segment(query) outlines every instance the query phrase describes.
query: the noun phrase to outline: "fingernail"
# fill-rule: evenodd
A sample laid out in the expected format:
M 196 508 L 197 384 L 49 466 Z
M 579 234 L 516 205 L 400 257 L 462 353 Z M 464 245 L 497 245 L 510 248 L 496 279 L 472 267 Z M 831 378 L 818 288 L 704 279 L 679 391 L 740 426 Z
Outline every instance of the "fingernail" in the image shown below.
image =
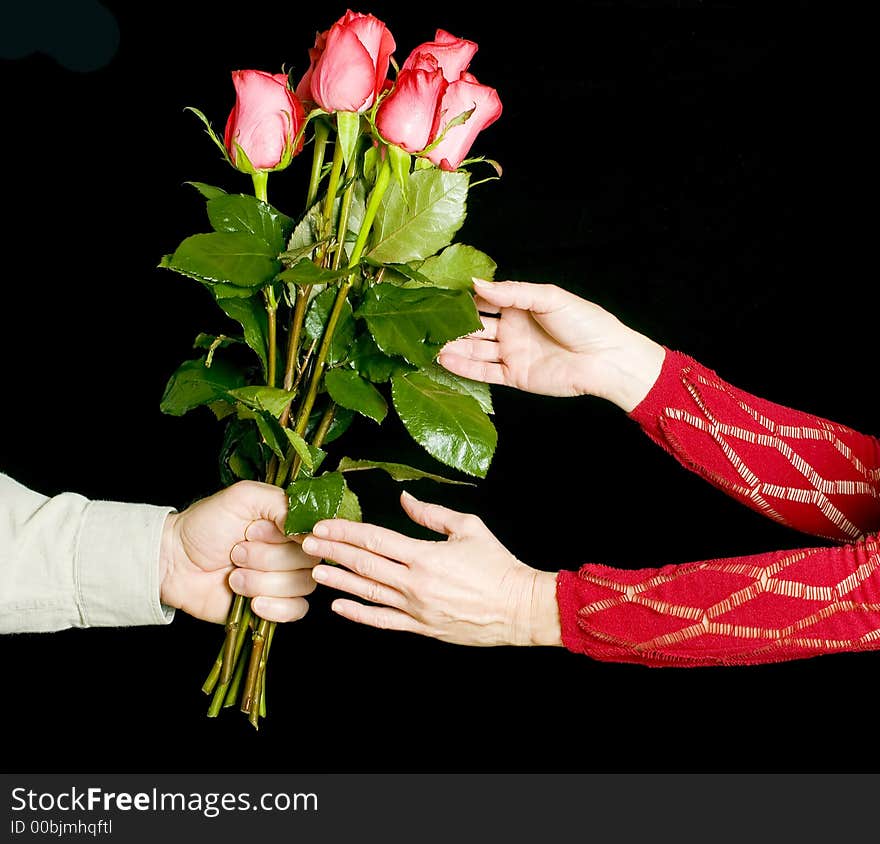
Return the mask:
M 327 573 L 325 569 L 319 566 L 313 569 L 312 572 L 313 579 L 318 582 L 322 582 L 326 581 L 327 577 Z
M 329 535 L 329 531 L 328 526 L 323 523 L 319 523 L 314 526 L 312 532 L 313 534 L 320 537 L 325 537 Z
M 476 277 L 472 277 L 472 281 L 475 287 L 482 287 L 484 288 L 488 287 L 491 283 L 485 280 Z
M 302 549 L 307 553 L 317 552 L 318 545 L 317 541 L 311 537 L 307 537 L 302 544 Z
M 233 591 L 238 592 L 244 587 L 244 574 L 237 570 L 231 573 L 228 580 L 229 586 Z
M 239 564 L 245 562 L 247 556 L 247 552 L 241 543 L 237 543 L 232 549 L 230 554 L 230 558 L 234 563 Z
M 401 497 L 409 501 L 417 501 L 417 499 L 411 494 L 407 491 L 405 490 L 401 493 Z

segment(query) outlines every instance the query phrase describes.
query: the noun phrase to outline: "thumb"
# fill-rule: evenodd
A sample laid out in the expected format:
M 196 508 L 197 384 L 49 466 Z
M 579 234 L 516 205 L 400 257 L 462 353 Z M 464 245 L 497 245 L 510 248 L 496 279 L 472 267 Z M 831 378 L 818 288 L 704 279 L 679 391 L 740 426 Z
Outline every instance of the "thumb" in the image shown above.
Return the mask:
M 458 512 L 437 504 L 423 502 L 417 499 L 405 490 L 401 495 L 401 505 L 409 517 L 415 522 L 433 531 L 447 535 L 472 533 L 472 529 L 482 524 L 478 517 Z
M 540 313 L 547 313 L 561 306 L 560 295 L 563 291 L 553 284 L 541 284 L 513 281 L 490 282 L 473 278 L 474 291 L 485 301 L 500 308 L 513 308 Z
M 284 526 L 287 518 L 289 505 L 286 493 L 279 487 L 270 484 L 254 481 L 239 481 L 220 493 L 229 495 L 229 504 L 239 518 L 253 523 L 253 528 L 248 530 L 248 538 L 266 541 L 278 541 L 285 537 Z M 254 530 L 261 535 L 254 535 Z

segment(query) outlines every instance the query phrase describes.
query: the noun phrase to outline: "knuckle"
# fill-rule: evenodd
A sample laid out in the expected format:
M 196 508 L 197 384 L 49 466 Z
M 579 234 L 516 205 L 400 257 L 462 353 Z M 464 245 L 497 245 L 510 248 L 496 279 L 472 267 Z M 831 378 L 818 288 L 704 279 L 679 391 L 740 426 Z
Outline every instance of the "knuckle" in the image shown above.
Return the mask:
M 371 533 L 367 537 L 365 543 L 365 547 L 370 551 L 377 554 L 381 553 L 384 547 L 384 543 L 382 538 L 380 535 Z
M 474 532 L 479 530 L 483 525 L 482 520 L 477 516 L 473 514 L 465 514 L 460 517 L 459 525 L 463 532 Z
M 380 584 L 374 581 L 369 583 L 365 591 L 365 598 L 372 603 L 381 603 L 383 589 Z
M 362 576 L 372 579 L 375 569 L 373 562 L 369 558 L 365 559 L 361 555 L 352 560 L 352 569 Z

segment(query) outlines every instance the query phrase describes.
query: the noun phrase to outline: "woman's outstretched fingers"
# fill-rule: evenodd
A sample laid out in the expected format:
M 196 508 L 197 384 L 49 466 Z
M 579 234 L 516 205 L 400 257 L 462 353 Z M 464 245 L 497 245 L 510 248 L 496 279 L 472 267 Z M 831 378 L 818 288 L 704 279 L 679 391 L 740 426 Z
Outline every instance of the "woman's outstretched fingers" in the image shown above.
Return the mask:
M 449 351 L 448 346 L 443 349 L 438 358 L 438 362 L 446 369 L 454 374 L 474 380 L 486 383 L 503 385 L 507 383 L 507 372 L 503 364 L 489 361 L 481 361 Z
M 368 579 L 384 583 L 399 590 L 404 584 L 407 570 L 406 566 L 352 544 L 321 539 L 309 535 L 304 542 L 304 547 L 322 559 L 333 561 Z M 320 575 L 326 573 L 328 566 L 317 566 L 321 571 L 313 573 L 314 578 L 320 581 Z
M 304 541 L 303 550 L 309 554 L 317 546 L 312 543 L 312 538 L 355 546 L 380 556 L 406 563 L 419 556 L 420 541 L 379 526 L 342 519 L 331 519 L 318 522 L 312 530 L 313 537 Z
M 406 631 L 426 634 L 426 627 L 403 611 L 389 607 L 376 607 L 368 606 L 346 599 L 336 599 L 331 605 L 331 609 L 338 614 L 352 621 L 374 627 L 384 629 Z
M 448 342 L 443 349 L 443 353 L 451 353 L 477 361 L 484 361 L 497 362 L 501 360 L 501 346 L 494 340 L 471 336 Z
M 327 565 L 317 566 L 313 573 L 314 579 L 320 584 L 364 599 L 374 604 L 380 604 L 403 609 L 407 603 L 406 597 L 400 592 L 383 583 L 364 577 L 342 568 Z
M 543 313 L 558 307 L 558 295 L 561 289 L 554 285 L 512 281 L 490 282 L 474 278 L 473 283 L 476 294 L 483 300 L 500 308 L 513 308 Z
M 448 536 L 455 535 L 465 536 L 473 534 L 483 527 L 482 521 L 475 516 L 458 512 L 437 504 L 422 502 L 406 491 L 401 494 L 401 505 L 410 518 L 417 523 L 431 530 Z

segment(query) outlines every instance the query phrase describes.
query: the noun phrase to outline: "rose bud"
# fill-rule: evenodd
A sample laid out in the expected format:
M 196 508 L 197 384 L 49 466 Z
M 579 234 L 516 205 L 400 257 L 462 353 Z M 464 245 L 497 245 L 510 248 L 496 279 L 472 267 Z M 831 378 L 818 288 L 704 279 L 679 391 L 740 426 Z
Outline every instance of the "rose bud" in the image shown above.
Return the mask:
M 231 73 L 236 92 L 236 102 L 227 121 L 224 137 L 224 145 L 234 166 L 243 172 L 282 170 L 302 148 L 303 141 L 300 137 L 295 150 L 293 144 L 305 119 L 304 109 L 298 98 L 287 86 L 287 76 L 255 70 L 239 70 Z
M 313 47 L 309 49 L 309 56 L 310 64 L 308 68 L 301 78 L 296 88 L 296 95 L 304 105 L 313 106 L 315 103 L 311 90 L 311 82 L 315 67 L 324 50 L 328 33 L 328 31 L 316 33 L 315 43 Z
M 376 115 L 376 126 L 383 139 L 411 153 L 421 152 L 435 138 L 440 127 L 440 113 L 439 108 L 447 83 L 435 57 L 431 55 L 422 54 L 417 56 L 411 55 L 407 61 L 408 66 L 400 70 L 393 90 L 379 105 Z
M 459 79 L 447 86 L 440 108 L 442 125 L 463 113 L 473 110 L 465 122 L 449 128 L 438 144 L 427 153 L 427 158 L 443 170 L 455 170 L 466 157 L 479 133 L 498 119 L 502 111 L 502 105 L 495 89 L 478 83 L 475 77 L 468 73 L 463 73 Z
M 453 82 L 458 80 L 463 72 L 467 70 L 471 60 L 478 49 L 478 45 L 474 42 L 459 38 L 441 29 L 437 29 L 434 42 L 426 42 L 413 50 L 400 69 L 407 70 L 417 61 L 419 56 L 427 54 L 432 55 L 441 69 L 447 82 Z
M 345 16 L 335 23 L 327 33 L 323 48 L 310 71 L 311 98 L 325 111 L 363 112 L 372 106 L 385 85 L 390 59 L 396 44 L 385 24 L 373 16 L 348 11 Z

